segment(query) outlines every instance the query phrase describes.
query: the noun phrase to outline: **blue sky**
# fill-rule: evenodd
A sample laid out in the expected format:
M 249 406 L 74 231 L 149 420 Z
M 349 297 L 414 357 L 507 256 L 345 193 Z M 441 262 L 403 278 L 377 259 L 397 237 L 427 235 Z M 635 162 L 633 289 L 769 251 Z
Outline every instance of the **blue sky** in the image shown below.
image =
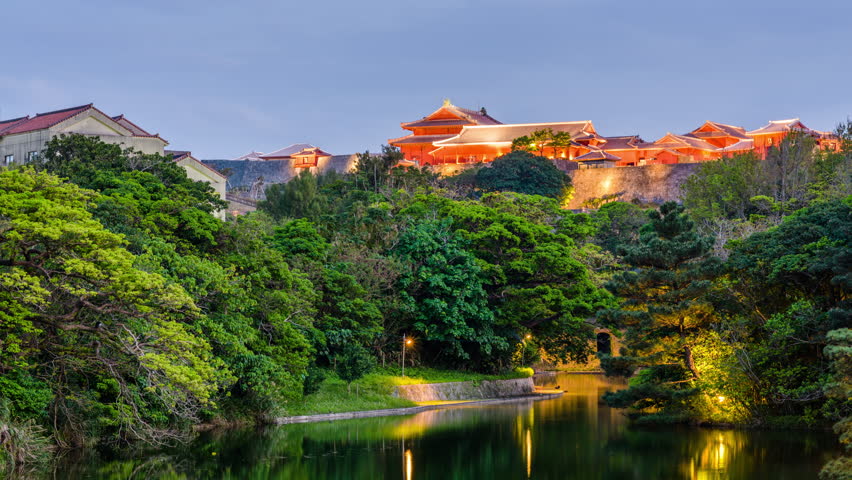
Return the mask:
M 683 134 L 708 119 L 754 129 L 773 119 L 800 117 L 810 128 L 829 129 L 852 114 L 852 3 L 847 0 L 777 1 L 532 0 L 336 1 L 104 0 L 13 1 L 1 5 L 4 50 L 0 56 L 0 119 L 93 102 L 110 115 L 125 113 L 131 120 L 171 141 L 170 148 L 191 150 L 200 158 L 231 158 L 253 149 L 267 152 L 292 143 L 309 142 L 335 154 L 376 149 L 389 138 L 403 135 L 399 122 L 415 120 L 437 108 L 445 97 L 466 108 L 487 107 L 489 114 L 506 123 L 592 120 L 602 135 L 638 134 L 651 141 L 670 131 Z

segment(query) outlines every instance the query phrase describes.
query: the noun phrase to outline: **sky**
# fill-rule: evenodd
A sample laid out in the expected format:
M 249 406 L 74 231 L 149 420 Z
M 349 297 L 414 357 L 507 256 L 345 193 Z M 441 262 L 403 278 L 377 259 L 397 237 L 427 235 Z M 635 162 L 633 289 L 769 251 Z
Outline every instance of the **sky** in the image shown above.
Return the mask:
M 0 120 L 90 103 L 111 115 L 123 114 L 144 128 L 169 140 L 171 149 L 190 150 L 201 159 L 232 158 L 252 150 L 268 152 L 293 143 L 311 143 L 337 155 L 377 149 L 389 139 L 406 134 L 398 124 L 419 119 L 437 109 L 445 98 L 462 107 L 483 108 L 504 124 L 592 120 L 601 135 L 639 135 L 651 142 L 669 132 L 686 133 L 708 120 L 756 129 L 773 119 L 799 117 L 810 128 L 829 130 L 852 115 L 852 0 L 714 0 L 710 1 L 560 0 L 312 0 L 308 1 L 208 0 L 6 0 L 0 3 L 4 47 L 0 56 Z

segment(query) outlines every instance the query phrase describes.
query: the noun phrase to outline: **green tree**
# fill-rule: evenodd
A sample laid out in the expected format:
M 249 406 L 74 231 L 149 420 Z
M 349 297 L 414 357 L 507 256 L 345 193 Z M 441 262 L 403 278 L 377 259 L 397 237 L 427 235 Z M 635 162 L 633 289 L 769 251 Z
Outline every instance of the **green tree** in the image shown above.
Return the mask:
M 552 198 L 563 198 L 568 194 L 571 184 L 569 176 L 560 170 L 548 159 L 520 151 L 515 151 L 498 158 L 487 167 L 479 170 L 476 175 L 476 183 L 479 189 L 487 192 L 494 191 L 508 191 L 532 195 L 540 195 Z
M 631 375 L 638 369 L 642 369 L 628 389 L 605 395 L 606 403 L 619 408 L 631 407 L 640 413 L 647 408 L 660 409 L 661 414 L 688 414 L 690 397 L 696 393 L 695 382 L 703 375 L 696 364 L 695 351 L 706 340 L 708 327 L 716 318 L 704 297 L 718 271 L 719 261 L 708 256 L 713 239 L 696 234 L 693 222 L 685 215 L 683 206 L 670 202 L 649 213 L 650 222 L 642 227 L 638 245 L 624 247 L 624 260 L 632 269 L 614 276 L 607 288 L 625 300 L 620 308 L 601 311 L 600 318 L 605 325 L 626 330 L 624 339 L 625 355 L 617 358 L 601 354 L 601 362 L 607 374 Z
M 716 310 L 733 319 L 726 329 L 731 337 L 749 340 L 740 342 L 737 359 L 741 369 L 750 373 L 753 415 L 758 418 L 779 415 L 795 415 L 800 423 L 839 419 L 852 411 L 852 404 L 825 397 L 825 386 L 830 366 L 821 353 L 826 345 L 827 332 L 852 325 L 852 306 L 849 295 L 852 290 L 852 196 L 845 200 L 819 203 L 790 215 L 778 226 L 734 243 L 726 265 L 728 273 L 724 285 L 727 296 L 720 297 Z
M 449 218 L 456 233 L 467 241 L 466 249 L 474 255 L 482 271 L 490 308 L 496 315 L 497 333 L 509 344 L 516 345 L 524 333 L 531 332 L 544 350 L 552 359 L 584 361 L 589 356 L 593 327 L 591 320 L 597 310 L 611 305 L 612 297 L 594 283 L 588 267 L 579 260 L 580 253 L 574 241 L 562 232 L 568 229 L 577 230 L 575 222 L 567 223 L 563 220 L 567 214 L 554 199 L 510 193 L 487 194 L 479 201 L 455 201 L 435 196 L 423 196 L 402 212 L 417 218 Z M 505 366 L 508 357 L 497 357 L 494 367 Z
M 420 344 L 433 344 L 432 354 L 438 357 L 445 357 L 444 361 L 469 360 L 472 354 L 486 357 L 508 348 L 506 342 L 494 333 L 494 316 L 488 305 L 481 275 L 481 270 L 474 257 L 463 248 L 463 241 L 450 231 L 448 222 L 435 220 L 415 223 L 403 234 L 393 253 L 401 258 L 411 267 L 400 279 L 400 289 L 405 310 L 410 317 L 413 330 L 422 338 Z
M 0 172 L 0 328 L 0 366 L 4 372 L 16 371 L 1 384 L 0 396 L 7 396 L 14 388 L 28 388 L 21 380 L 31 376 L 50 386 L 53 393 L 51 423 L 58 428 L 57 441 L 80 445 L 91 435 L 114 435 L 123 439 L 160 440 L 172 424 L 194 420 L 200 408 L 212 406 L 217 390 L 233 379 L 221 361 L 213 356 L 209 343 L 183 322 L 198 315 L 198 309 L 184 290 L 158 275 L 134 269 L 134 256 L 123 248 L 123 238 L 104 229 L 89 212 L 95 193 L 61 181 L 53 175 L 26 169 Z
M 570 133 L 562 131 L 554 132 L 552 128 L 547 128 L 534 131 L 527 135 L 513 139 L 512 144 L 512 151 L 518 151 L 537 152 L 540 156 L 544 156 L 548 148 L 555 157 L 561 154 L 567 154 L 567 151 L 571 144 L 571 138 Z
M 308 170 L 304 170 L 297 176 L 293 178 L 287 183 L 275 184 L 270 185 L 265 191 L 266 199 L 258 202 L 258 208 L 268 213 L 275 219 L 288 218 L 306 218 L 315 219 L 326 209 L 326 199 L 321 190 L 319 179 Z
M 831 331 L 826 335 L 829 344 L 825 349 L 825 354 L 833 363 L 833 377 L 827 387 L 827 394 L 843 402 L 849 403 L 852 398 L 852 329 L 845 328 Z M 834 425 L 834 429 L 844 447 L 844 455 L 826 464 L 820 473 L 820 480 L 839 480 L 852 478 L 852 415 L 847 415 Z
M 177 244 L 181 249 L 190 251 L 209 247 L 215 244 L 215 237 L 223 223 L 210 214 L 227 206 L 208 183 L 194 181 L 188 178 L 185 170 L 169 158 L 159 155 L 146 155 L 103 142 L 99 139 L 80 135 L 59 136 L 50 141 L 36 163 L 36 167 L 65 178 L 78 185 L 101 193 L 95 204 L 90 207 L 98 220 L 111 231 L 128 237 L 130 250 L 139 254 L 150 235 L 161 236 Z
M 687 178 L 684 184 L 684 204 L 689 210 L 691 215 L 699 222 L 720 218 L 735 219 L 746 219 L 750 214 L 763 213 L 751 198 L 766 193 L 769 189 L 768 180 L 764 174 L 760 158 L 752 153 L 724 157 L 718 161 L 702 163 L 694 174 Z
M 355 343 L 349 343 L 343 347 L 340 353 L 336 356 L 335 367 L 335 371 L 341 379 L 347 382 L 347 388 L 351 393 L 351 386 L 352 382 L 362 377 L 373 369 L 375 365 L 375 358 L 371 356 L 365 348 Z

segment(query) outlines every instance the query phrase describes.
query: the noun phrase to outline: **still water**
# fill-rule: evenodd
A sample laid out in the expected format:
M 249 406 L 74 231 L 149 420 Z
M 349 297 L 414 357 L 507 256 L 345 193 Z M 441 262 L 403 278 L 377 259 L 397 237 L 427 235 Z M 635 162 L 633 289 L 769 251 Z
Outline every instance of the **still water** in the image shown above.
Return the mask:
M 208 479 L 395 479 L 410 480 L 445 479 L 749 479 L 798 480 L 815 478 L 821 464 L 838 451 L 835 437 L 828 433 L 747 431 L 694 428 L 630 428 L 621 413 L 598 403 L 602 394 L 621 385 L 599 375 L 579 374 L 556 374 L 537 378 L 537 383 L 546 386 L 560 385 L 567 393 L 561 398 L 535 401 L 527 400 L 504 404 L 429 411 L 410 416 L 374 418 L 272 427 L 261 430 L 231 431 L 206 434 L 189 447 L 161 454 L 110 460 L 91 458 L 67 459 L 53 475 L 57 478 L 124 479 L 135 478 Z

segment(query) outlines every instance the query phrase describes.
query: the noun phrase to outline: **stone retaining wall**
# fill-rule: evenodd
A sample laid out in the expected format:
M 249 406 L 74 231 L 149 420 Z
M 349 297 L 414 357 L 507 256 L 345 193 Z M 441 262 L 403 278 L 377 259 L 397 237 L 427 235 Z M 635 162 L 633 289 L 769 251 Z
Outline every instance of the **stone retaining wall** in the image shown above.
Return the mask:
M 475 382 L 475 381 L 426 384 L 404 385 L 398 386 L 395 395 L 416 402 L 454 400 L 466 400 L 511 397 L 531 394 L 535 391 L 532 377 L 526 378 Z
M 618 200 L 627 202 L 635 200 L 645 203 L 661 203 L 672 200 L 681 200 L 681 187 L 685 181 L 701 164 L 695 163 L 687 164 L 665 164 L 629 167 L 622 167 L 570 170 L 566 172 L 572 177 L 575 193 L 567 207 L 571 209 L 580 209 L 587 200 L 611 195 L 620 194 Z

